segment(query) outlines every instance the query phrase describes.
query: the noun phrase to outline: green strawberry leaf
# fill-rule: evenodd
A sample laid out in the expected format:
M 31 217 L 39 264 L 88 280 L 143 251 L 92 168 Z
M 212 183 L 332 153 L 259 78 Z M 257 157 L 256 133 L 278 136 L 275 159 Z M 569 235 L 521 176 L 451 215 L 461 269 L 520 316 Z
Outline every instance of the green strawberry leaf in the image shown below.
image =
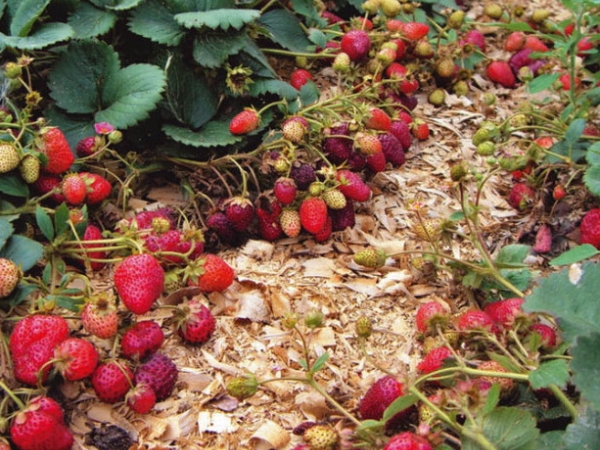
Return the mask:
M 166 69 L 167 77 L 167 86 L 165 93 L 168 108 L 174 116 L 181 124 L 190 126 L 192 128 L 197 129 L 203 125 L 214 116 L 217 110 L 218 102 L 218 98 L 216 94 L 203 77 L 197 74 L 187 65 L 183 63 L 181 57 L 176 57 L 171 60 Z
M 203 34 L 196 37 L 193 47 L 193 57 L 196 62 L 204 67 L 211 68 L 215 68 L 224 64 L 231 55 L 235 55 L 248 45 L 249 40 L 245 32 L 235 31 L 226 33 L 218 32 Z
M 44 11 L 50 2 L 50 0 L 23 0 L 19 3 L 18 7 L 12 16 L 12 19 L 10 25 L 10 34 L 13 36 L 24 37 L 28 35 L 32 27 Z
M 42 24 L 33 34 L 25 37 L 18 37 L 10 36 L 0 33 L 0 46 L 24 50 L 38 50 L 68 39 L 74 36 L 74 30 L 68 24 L 57 22 Z
M 226 31 L 232 28 L 239 30 L 246 24 L 255 21 L 260 15 L 260 11 L 248 9 L 247 10 L 223 8 L 209 11 L 198 12 L 200 11 L 176 14 L 174 17 L 179 24 L 187 28 L 199 28 L 206 27 L 212 29 L 221 29 Z
M 408 395 L 403 395 L 395 399 L 385 410 L 383 414 L 382 421 L 386 422 L 388 420 L 393 417 L 398 413 L 404 410 L 417 403 L 419 399 L 416 395 L 412 394 L 406 394 Z
M 599 254 L 600 252 L 593 245 L 589 244 L 582 244 L 571 249 L 563 253 L 559 256 L 551 260 L 548 264 L 556 266 L 568 265 L 588 259 Z
M 3 218 L 0 218 L 0 249 L 4 247 L 10 237 L 14 232 L 14 226 L 7 220 Z
M 161 98 L 161 94 L 166 84 L 165 72 L 155 65 L 142 63 L 131 65 L 115 73 L 107 80 L 102 97 L 105 108 L 95 114 L 95 122 L 107 122 L 119 129 L 124 129 L 135 124 L 149 116 L 149 112 L 154 109 L 156 105 Z
M 21 235 L 13 235 L 2 249 L 0 252 L 0 256 L 11 260 L 16 264 L 24 271 L 28 271 L 43 257 L 44 251 L 43 245 L 36 241 Z
M 562 441 L 565 449 L 592 449 L 597 448 L 598 442 L 600 442 L 600 412 L 588 406 L 577 418 L 575 421 L 566 428 Z
M 229 131 L 228 122 L 218 121 L 210 121 L 203 126 L 199 131 L 194 131 L 187 128 L 171 125 L 164 125 L 162 128 L 163 132 L 173 140 L 182 144 L 198 148 L 226 146 L 234 144 L 243 140 L 243 136 L 234 136 Z
M 490 413 L 477 418 L 475 423 L 471 421 L 465 422 L 465 427 L 475 433 L 480 433 L 484 435 L 486 439 L 492 443 L 497 450 L 537 450 L 537 442 L 540 432 L 536 427 L 536 423 L 535 419 L 531 413 L 516 408 L 502 407 L 498 407 Z M 462 441 L 462 450 L 479 450 L 481 447 L 472 439 L 465 437 Z
M 519 244 L 510 244 L 512 245 L 507 245 L 501 248 L 495 260 L 498 265 L 502 267 L 522 267 L 524 266 L 523 262 L 528 255 L 531 247 L 527 245 Z
M 68 206 L 64 202 L 56 208 L 54 215 L 54 227 L 56 231 L 56 235 L 59 236 L 67 232 L 69 229 L 68 220 L 69 222 L 70 215 Z
M 587 336 L 579 336 L 572 347 L 571 352 L 573 359 L 571 363 L 571 367 L 574 373 L 573 377 L 574 383 L 585 399 L 589 401 L 596 410 L 600 412 L 600 386 L 597 379 L 600 375 L 600 332 L 595 332 Z
M 144 0 L 91 0 L 89 1 L 99 8 L 103 8 L 115 10 L 125 10 L 133 8 L 140 4 Z
M 10 296 L 5 299 L 0 299 L 1 302 L 7 300 L 10 306 L 13 307 L 17 306 L 25 301 L 27 297 L 39 288 L 35 285 L 24 284 L 20 283 L 10 295 Z
M 556 80 L 557 80 L 559 76 L 558 72 L 553 74 L 545 74 L 535 77 L 532 81 L 527 84 L 527 89 L 531 95 L 545 90 L 551 87 Z
M 254 97 L 256 97 L 268 93 L 276 94 L 289 100 L 293 100 L 298 98 L 298 91 L 290 85 L 290 84 L 280 80 L 273 79 L 267 78 L 269 79 L 260 79 L 256 80 L 250 85 L 249 94 Z
M 564 445 L 562 441 L 565 433 L 563 430 L 556 430 L 543 433 L 540 436 L 538 444 L 538 448 L 548 450 L 568 450 Z
M 533 389 L 539 389 L 547 387 L 553 384 L 562 388 L 566 385 L 570 377 L 568 363 L 564 360 L 558 359 L 544 362 L 536 369 L 529 373 L 529 381 Z
M 15 173 L 3 173 L 0 177 L 0 192 L 12 196 L 21 198 L 25 198 L 29 196 L 29 189 L 27 184 L 23 180 L 20 176 Z
M 588 166 L 584 174 L 583 179 L 586 187 L 592 195 L 600 196 L 600 164 L 593 164 L 595 165 Z
M 288 10 L 282 9 L 275 9 L 265 13 L 256 21 L 265 28 L 269 33 L 270 39 L 288 50 L 295 52 L 306 52 L 311 43 L 307 38 L 301 26 L 298 18 Z
M 589 147 L 588 148 L 586 154 L 586 161 L 588 164 L 593 165 L 600 164 L 600 142 L 596 142 Z
M 40 229 L 48 241 L 51 242 L 53 241 L 55 236 L 55 232 L 52 220 L 49 215 L 41 206 L 37 205 L 35 212 L 37 225 Z
M 328 361 L 329 357 L 329 353 L 325 352 L 324 353 L 320 355 L 314 363 L 311 368 L 313 373 L 317 372 L 322 369 L 326 362 Z
M 67 296 L 59 295 L 54 296 L 48 296 L 48 300 L 54 300 L 57 306 L 64 308 L 71 311 L 76 312 L 80 311 L 82 306 L 84 302 L 83 298 L 74 298 Z
M 597 300 L 600 289 L 600 264 L 588 262 L 581 265 L 573 265 L 568 268 L 542 279 L 532 293 L 526 297 L 523 306 L 524 311 L 531 312 L 545 312 L 557 318 L 561 328 L 563 340 L 572 344 L 578 336 L 600 333 L 600 305 Z
M 164 5 L 156 0 L 150 0 L 143 3 L 132 12 L 128 24 L 129 29 L 134 33 L 147 38 L 155 42 L 169 46 L 177 46 L 186 34 L 187 30 L 180 26 L 174 18 L 172 12 Z
M 78 39 L 86 39 L 102 35 L 112 29 L 116 22 L 117 16 L 114 12 L 101 10 L 87 3 L 79 3 L 74 11 L 69 16 L 67 23 L 71 26 L 74 31 L 74 36 Z

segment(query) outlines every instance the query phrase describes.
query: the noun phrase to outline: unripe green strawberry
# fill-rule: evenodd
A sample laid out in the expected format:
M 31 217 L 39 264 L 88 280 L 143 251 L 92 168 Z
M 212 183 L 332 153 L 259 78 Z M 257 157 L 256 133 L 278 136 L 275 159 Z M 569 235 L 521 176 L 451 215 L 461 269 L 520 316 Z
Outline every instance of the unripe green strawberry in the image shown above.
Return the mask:
M 401 11 L 402 7 L 401 3 L 397 0 L 381 0 L 381 4 L 380 6 L 382 11 L 386 17 L 392 18 L 398 15 Z
M 338 447 L 339 437 L 338 433 L 331 426 L 323 424 L 317 424 L 306 430 L 303 435 L 303 439 L 308 443 L 310 450 L 333 450 Z
M 503 10 L 501 6 L 495 3 L 487 3 L 484 7 L 484 14 L 486 15 L 492 19 L 497 20 L 501 18 L 503 14 Z
M 428 59 L 433 57 L 435 53 L 433 48 L 431 44 L 428 40 L 423 39 L 418 41 L 414 49 L 414 53 L 418 58 L 423 59 Z
M 22 72 L 22 66 L 19 64 L 15 62 L 8 62 L 4 67 L 4 74 L 6 78 L 11 79 L 15 79 L 21 76 Z
M 332 64 L 332 68 L 337 72 L 344 73 L 349 72 L 351 60 L 348 54 L 344 52 L 339 52 L 336 56 Z
M 378 248 L 370 247 L 356 253 L 353 258 L 355 263 L 365 267 L 372 268 L 379 268 L 386 264 L 387 255 L 385 251 Z
M 4 258 L 0 258 L 0 299 L 9 296 L 14 290 L 18 284 L 20 280 L 21 276 L 21 272 L 16 264 L 12 261 L 8 259 Z
M 423 240 L 428 242 L 432 242 L 436 241 L 439 237 L 441 232 L 440 221 L 437 219 L 425 219 L 421 222 L 417 223 L 413 225 L 412 230 L 415 235 L 419 238 Z
M 496 146 L 493 142 L 488 140 L 481 143 L 476 147 L 476 153 L 481 156 L 490 156 L 494 154 L 496 150 Z
M 329 208 L 335 210 L 339 210 L 345 208 L 347 204 L 347 200 L 343 193 L 337 189 L 329 189 L 323 192 L 322 197 L 325 202 Z
M 316 197 L 321 195 L 323 192 L 325 188 L 323 182 L 319 181 L 315 181 L 311 183 L 310 184 L 307 190 L 309 195 Z
M 300 116 L 294 116 L 287 119 L 282 125 L 282 132 L 284 137 L 294 143 L 298 143 L 302 141 L 308 130 L 309 125 L 307 120 Z
M 465 14 L 462 10 L 457 10 L 452 12 L 448 18 L 447 22 L 447 26 L 452 29 L 460 29 L 460 28 L 464 22 Z
M 482 127 L 483 128 L 480 128 L 473 134 L 472 139 L 472 143 L 476 146 L 492 138 L 490 130 L 486 128 Z
M 531 20 L 536 24 L 541 24 L 547 19 L 550 17 L 550 11 L 546 9 L 538 9 L 534 10 L 531 16 Z
M 357 320 L 355 325 L 356 333 L 359 337 L 365 339 L 371 336 L 373 327 L 372 322 L 367 316 L 360 316 Z
M 468 169 L 465 163 L 458 163 L 451 166 L 450 171 L 450 176 L 452 180 L 453 181 L 458 182 L 463 180 L 468 173 Z
M 457 82 L 452 85 L 452 89 L 453 93 L 459 96 L 466 96 L 469 92 L 469 85 L 467 81 L 463 80 L 458 80 Z
M 393 62 L 394 62 L 397 56 L 397 55 L 396 51 L 390 48 L 383 48 L 377 52 L 376 57 L 377 61 L 381 62 L 383 66 L 387 66 Z
M 22 178 L 26 183 L 31 184 L 37 181 L 39 177 L 41 164 L 38 158 L 31 154 L 26 154 L 21 160 L 19 164 L 19 170 Z
M 279 218 L 279 222 L 282 230 L 286 236 L 291 237 L 295 237 L 299 235 L 302 227 L 301 223 L 300 216 L 297 210 L 291 209 L 284 209 L 281 214 Z
M 436 106 L 441 106 L 445 103 L 446 94 L 445 90 L 440 88 L 438 88 L 434 90 L 428 95 L 428 101 L 431 105 Z
M 443 78 L 450 78 L 454 76 L 456 71 L 456 66 L 452 58 L 447 57 L 439 60 L 435 66 L 435 70 L 437 75 Z
M 18 151 L 13 145 L 9 144 L 0 144 L 0 173 L 6 173 L 18 167 L 20 162 L 20 156 Z
M 239 400 L 243 400 L 252 396 L 257 392 L 258 388 L 258 382 L 254 376 L 255 375 L 249 375 L 247 376 L 235 377 L 228 382 L 226 386 L 227 393 L 231 396 Z

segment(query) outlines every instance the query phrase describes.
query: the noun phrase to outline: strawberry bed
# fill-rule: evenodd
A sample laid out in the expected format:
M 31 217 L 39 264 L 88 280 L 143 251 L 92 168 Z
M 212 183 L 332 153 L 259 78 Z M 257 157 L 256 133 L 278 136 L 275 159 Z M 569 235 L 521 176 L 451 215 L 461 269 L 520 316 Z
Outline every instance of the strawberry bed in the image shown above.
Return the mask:
M 0 449 L 248 448 L 293 450 L 380 449 L 591 449 L 599 440 L 600 394 L 593 381 L 600 357 L 597 301 L 599 232 L 598 6 L 596 1 L 516 3 L 359 1 L 325 2 L 139 1 L 2 1 L 2 84 L 0 164 L 0 312 L 4 346 L 0 358 Z

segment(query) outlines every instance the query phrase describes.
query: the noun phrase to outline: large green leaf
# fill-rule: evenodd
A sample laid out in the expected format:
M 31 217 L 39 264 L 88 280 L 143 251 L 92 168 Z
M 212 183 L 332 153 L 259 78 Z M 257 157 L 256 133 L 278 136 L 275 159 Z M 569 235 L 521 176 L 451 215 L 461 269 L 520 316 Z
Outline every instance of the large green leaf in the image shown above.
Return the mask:
M 167 86 L 165 94 L 168 106 L 171 111 L 179 122 L 192 128 L 198 128 L 208 121 L 215 115 L 218 104 L 218 98 L 215 92 L 209 86 L 204 78 L 198 75 L 188 66 L 184 64 L 180 58 L 173 58 L 167 70 Z
M 74 37 L 78 39 L 85 39 L 95 37 L 107 33 L 114 25 L 118 16 L 112 11 L 101 10 L 87 3 L 78 3 L 76 8 L 70 16 L 67 22 L 74 30 Z
M 260 15 L 260 11 L 256 10 L 249 10 L 223 8 L 209 11 L 180 13 L 174 16 L 175 20 L 181 25 L 187 28 L 199 28 L 206 27 L 212 29 L 221 29 L 226 31 L 232 28 L 239 30 L 246 24 L 255 21 Z
M 565 386 L 569 379 L 569 371 L 567 361 L 560 359 L 554 360 L 544 362 L 536 369 L 529 374 L 529 380 L 533 389 L 538 389 L 545 388 L 553 384 L 561 387 Z
M 28 197 L 29 193 L 29 189 L 27 185 L 20 176 L 13 172 L 9 173 L 5 173 L 0 176 L 0 193 L 2 193 L 16 197 Z
M 90 0 L 90 2 L 100 8 L 103 8 L 115 10 L 127 10 L 133 8 L 141 3 L 144 0 Z
M 3 248 L 6 243 L 14 231 L 14 228 L 12 224 L 8 221 L 3 218 L 0 218 L 0 249 Z
M 595 164 L 588 167 L 585 171 L 583 179 L 586 187 L 590 192 L 592 194 L 596 196 L 600 196 L 600 164 Z
M 274 9 L 264 14 L 258 19 L 258 23 L 262 25 L 270 34 L 270 38 L 275 42 L 291 51 L 298 52 L 306 52 L 308 47 L 312 45 L 311 41 L 307 37 L 303 30 L 297 17 L 293 15 L 290 11 L 283 9 Z
M 117 72 L 120 66 L 118 54 L 106 43 L 89 41 L 72 42 L 68 48 L 55 65 L 49 76 L 50 95 L 55 101 L 57 106 L 69 113 L 82 114 L 93 114 L 101 105 L 100 93 L 103 89 L 103 85 L 113 74 Z
M 10 26 L 10 32 L 12 36 L 24 37 L 28 35 L 33 25 L 44 11 L 51 0 L 22 0 L 14 14 Z
M 236 143 L 242 141 L 243 137 L 239 136 L 235 136 L 230 133 L 227 122 L 214 121 L 206 123 L 198 132 L 186 128 L 170 125 L 166 125 L 162 128 L 166 135 L 175 141 L 189 146 L 201 148 L 210 147 L 215 147 L 231 145 Z
M 531 413 L 516 408 L 500 407 L 493 410 L 491 413 L 476 419 L 477 423 L 467 423 L 464 425 L 475 432 L 482 432 L 485 437 L 492 443 L 497 450 L 537 450 L 537 441 L 539 434 L 539 429 L 536 428 L 536 421 Z M 462 450 L 480 450 L 480 447 L 472 440 L 467 438 L 463 438 L 462 443 L 463 443 Z
M 193 58 L 199 65 L 209 68 L 215 68 L 220 66 L 232 55 L 236 54 L 246 46 L 248 41 L 246 34 L 240 31 L 224 33 L 218 32 L 203 34 L 196 37 L 193 47 Z
M 541 280 L 536 288 L 525 300 L 523 307 L 525 311 L 531 311 L 545 312 L 557 317 L 562 333 L 562 338 L 571 344 L 577 336 L 590 334 L 594 332 L 600 332 L 600 304 L 598 300 L 598 292 L 600 292 L 600 264 L 588 262 L 580 266 L 576 265 Z
M 169 46 L 177 46 L 188 31 L 181 27 L 175 20 L 173 14 L 167 7 L 155 0 L 151 0 L 142 4 L 132 12 L 128 25 L 132 32 L 149 39 L 155 42 Z
M 44 247 L 38 242 L 21 235 L 13 235 L 8 241 L 5 247 L 0 252 L 0 256 L 11 260 L 25 271 L 30 269 L 42 258 Z
M 290 100 L 294 100 L 299 96 L 299 92 L 288 83 L 280 80 L 268 78 L 270 79 L 261 79 L 255 80 L 253 84 L 250 87 L 249 94 L 256 97 L 268 93 L 276 94 L 283 98 Z
M 600 142 L 597 142 L 588 147 L 586 154 L 586 160 L 588 164 L 592 165 L 596 164 L 600 164 Z
M 563 265 L 568 265 L 588 259 L 599 254 L 600 252 L 593 245 L 589 244 L 583 244 L 575 247 L 563 253 L 549 262 L 550 265 L 560 266 Z
M 600 412 L 588 407 L 583 413 L 578 416 L 574 423 L 570 424 L 565 431 L 563 438 L 564 448 L 571 450 L 596 450 L 600 441 Z
M 34 33 L 26 37 L 22 37 L 6 36 L 0 32 L 0 45 L 7 47 L 23 50 L 35 50 L 44 48 L 56 43 L 69 39 L 74 35 L 74 31 L 68 24 L 57 22 L 52 22 L 41 25 Z
M 592 405 L 598 411 L 600 411 L 600 385 L 598 381 L 600 378 L 600 333 L 596 332 L 588 336 L 579 336 L 576 340 L 571 350 L 573 358 L 571 363 L 571 367 L 574 373 L 573 377 L 575 385 L 581 393 Z
M 133 64 L 117 72 L 108 79 L 102 97 L 105 108 L 95 115 L 96 122 L 109 122 L 117 128 L 124 129 L 148 117 L 150 111 L 154 109 L 160 98 L 166 83 L 166 78 L 163 70 L 153 64 Z

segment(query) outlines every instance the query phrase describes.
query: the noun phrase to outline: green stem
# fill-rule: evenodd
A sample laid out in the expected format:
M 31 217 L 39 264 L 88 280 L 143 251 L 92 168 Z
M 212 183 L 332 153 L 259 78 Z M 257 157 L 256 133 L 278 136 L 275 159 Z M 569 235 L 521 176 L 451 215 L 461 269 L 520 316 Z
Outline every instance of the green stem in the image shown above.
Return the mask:
M 558 400 L 562 403 L 572 416 L 574 420 L 578 417 L 579 413 L 574 405 L 568 398 L 565 394 L 556 384 L 553 383 L 549 385 L 549 388 Z

